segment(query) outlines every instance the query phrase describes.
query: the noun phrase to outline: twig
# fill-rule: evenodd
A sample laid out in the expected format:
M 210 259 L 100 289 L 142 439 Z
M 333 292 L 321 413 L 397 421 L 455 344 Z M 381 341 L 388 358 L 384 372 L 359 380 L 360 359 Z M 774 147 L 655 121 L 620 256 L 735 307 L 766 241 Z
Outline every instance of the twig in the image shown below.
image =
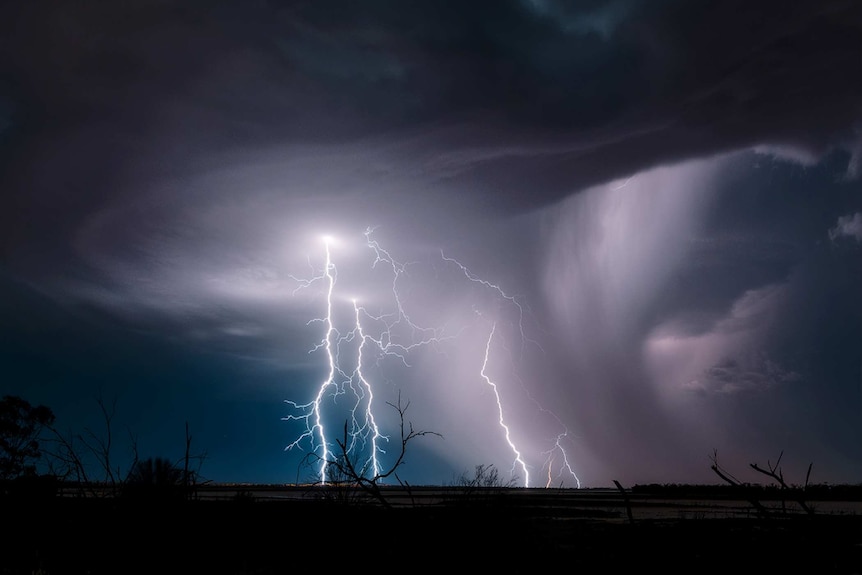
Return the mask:
M 622 486 L 619 481 L 613 479 L 613 482 L 622 495 L 626 508 L 627 515 L 629 523 L 633 524 L 634 520 L 630 501 L 628 495 L 626 491 Z
M 723 480 L 732 486 L 740 488 L 742 491 L 745 486 L 719 465 L 717 458 L 717 450 L 714 450 L 710 459 L 713 463 L 711 469 Z M 746 500 L 754 507 L 763 518 L 768 518 L 769 514 L 767 510 L 756 498 L 745 496 Z

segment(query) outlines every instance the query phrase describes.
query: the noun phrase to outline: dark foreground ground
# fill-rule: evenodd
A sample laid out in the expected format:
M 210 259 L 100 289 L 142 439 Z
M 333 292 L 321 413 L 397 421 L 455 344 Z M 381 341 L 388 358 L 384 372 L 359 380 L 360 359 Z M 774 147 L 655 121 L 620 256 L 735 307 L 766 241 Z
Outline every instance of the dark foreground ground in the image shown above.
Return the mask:
M 258 500 L 240 496 L 223 500 L 167 501 L 155 499 L 87 499 L 60 497 L 43 500 L 6 499 L 0 502 L 0 574 L 113 574 L 136 573 L 229 574 L 463 572 L 472 573 L 577 573 L 636 572 L 657 569 L 664 573 L 862 573 L 862 517 L 855 515 L 776 516 L 770 519 L 692 515 L 660 519 L 638 518 L 637 510 L 632 524 L 623 512 L 598 509 L 570 511 L 534 505 L 525 497 L 498 495 L 457 499 L 434 505 L 389 509 L 321 500 Z

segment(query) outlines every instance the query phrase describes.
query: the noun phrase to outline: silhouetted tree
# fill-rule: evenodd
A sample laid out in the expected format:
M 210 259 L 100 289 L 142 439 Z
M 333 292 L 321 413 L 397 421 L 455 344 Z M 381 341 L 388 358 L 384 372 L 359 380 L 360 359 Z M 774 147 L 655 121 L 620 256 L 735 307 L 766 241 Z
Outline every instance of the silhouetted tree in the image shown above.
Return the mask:
M 120 494 L 143 493 L 182 492 L 187 499 L 194 497 L 198 486 L 206 482 L 201 479 L 200 469 L 207 455 L 205 451 L 192 453 L 192 438 L 187 421 L 185 427 L 185 451 L 181 462 L 174 463 L 162 458 L 153 458 L 141 461 L 138 453 L 137 441 L 132 431 L 128 430 L 131 458 L 123 465 L 118 464 L 115 454 L 117 447 L 115 424 L 116 399 L 107 404 L 100 395 L 97 400 L 104 425 L 98 430 L 87 427 L 81 432 L 70 431 L 63 433 L 51 426 L 50 446 L 46 451 L 49 469 L 54 476 L 63 480 L 69 485 L 77 487 L 79 496 L 108 497 Z M 173 486 L 167 490 L 166 485 Z
M 185 424 L 185 449 L 183 458 L 182 477 L 183 488 L 186 498 L 191 499 L 196 495 L 196 489 L 199 484 L 209 482 L 209 480 L 202 480 L 200 470 L 207 456 L 207 452 L 204 451 L 193 454 L 191 450 L 192 440 L 192 435 L 190 434 L 188 421 Z M 196 464 L 192 469 L 192 463 Z
M 137 441 L 132 432 L 128 429 L 132 459 L 127 467 L 128 471 L 123 472 L 121 466 L 115 462 L 114 457 L 116 449 L 114 416 L 116 412 L 116 398 L 108 405 L 103 399 L 100 392 L 97 402 L 105 427 L 98 432 L 89 427 L 84 428 L 83 432 L 70 431 L 63 433 L 52 426 L 51 447 L 49 451 L 49 463 L 53 474 L 67 481 L 73 481 L 78 484 L 82 494 L 93 496 L 103 496 L 114 495 L 115 491 L 123 486 L 126 478 L 138 461 Z
M 129 474 L 127 481 L 131 483 L 150 485 L 178 485 L 181 481 L 182 475 L 182 471 L 175 466 L 170 460 L 160 457 L 139 460 Z
M 411 422 L 406 421 L 405 414 L 410 404 L 402 404 L 400 392 L 397 403 L 386 403 L 398 412 L 400 423 L 400 449 L 396 454 L 395 460 L 388 468 L 380 470 L 372 476 L 367 476 L 368 466 L 367 462 L 362 464 L 351 454 L 347 423 L 345 421 L 343 437 L 335 441 L 337 448 L 331 452 L 329 458 L 324 460 L 316 454 L 309 454 L 305 460 L 323 461 L 328 473 L 335 481 L 327 486 L 328 490 L 336 493 L 335 498 L 343 502 L 354 501 L 361 499 L 370 499 L 376 501 L 385 507 L 392 507 L 381 489 L 381 483 L 393 476 L 400 485 L 410 490 L 410 485 L 399 477 L 397 471 L 404 462 L 408 444 L 417 437 L 430 436 L 442 437 L 440 433 L 423 430 L 415 430 Z
M 517 485 L 518 478 L 512 475 L 507 481 L 501 477 L 497 468 L 492 464 L 479 464 L 474 467 L 474 471 L 472 475 L 465 471 L 451 484 L 449 503 L 461 505 L 495 505 L 500 503 L 508 491 Z
M 138 497 L 175 497 L 183 494 L 184 474 L 182 469 L 166 458 L 160 457 L 137 460 L 129 473 L 124 483 L 124 495 Z
M 763 468 L 756 463 L 751 463 L 750 467 L 756 471 L 765 475 L 777 481 L 780 486 L 782 494 L 791 493 L 795 496 L 794 498 L 803 510 L 809 515 L 814 515 L 814 509 L 807 504 L 805 500 L 804 495 L 809 483 L 813 462 L 809 464 L 807 471 L 804 485 L 800 488 L 798 487 L 792 488 L 785 482 L 783 472 L 780 466 L 781 459 L 783 455 L 783 450 L 774 464 L 767 460 L 767 468 Z M 784 500 L 782 497 L 782 506 L 785 513 Z
M 730 485 L 741 490 L 743 495 L 755 509 L 760 517 L 764 518 L 768 518 L 770 514 L 766 507 L 762 504 L 748 484 L 743 483 L 735 477 L 726 469 L 719 464 L 717 449 L 713 449 L 713 455 L 709 458 L 712 463 L 711 468 L 716 475 Z
M 750 468 L 774 480 L 778 485 L 780 489 L 782 512 L 785 516 L 788 512 L 785 502 L 785 498 L 788 494 L 795 500 L 806 514 L 813 515 L 815 510 L 806 502 L 805 496 L 808 488 L 813 463 L 809 464 L 805 479 L 805 483 L 801 486 L 791 486 L 785 481 L 783 472 L 780 465 L 783 454 L 782 450 L 774 464 L 768 460 L 765 468 L 756 463 L 750 463 Z M 751 486 L 741 482 L 718 464 L 717 449 L 710 458 L 712 462 L 711 469 L 729 485 L 740 488 L 745 488 L 748 493 L 752 492 Z M 761 516 L 766 517 L 770 515 L 770 511 L 754 496 L 747 496 L 748 500 Z
M 19 396 L 7 395 L 0 400 L 0 480 L 9 480 L 23 476 L 36 474 L 36 464 L 42 455 L 40 440 L 43 430 L 52 424 L 55 418 L 51 409 L 43 405 L 34 406 Z
M 511 477 L 508 481 L 504 481 L 499 475 L 498 469 L 493 464 L 481 464 L 475 466 L 474 472 L 473 476 L 469 476 L 466 472 L 461 474 L 455 485 L 465 491 L 480 489 L 498 489 L 514 487 L 517 483 L 517 477 Z

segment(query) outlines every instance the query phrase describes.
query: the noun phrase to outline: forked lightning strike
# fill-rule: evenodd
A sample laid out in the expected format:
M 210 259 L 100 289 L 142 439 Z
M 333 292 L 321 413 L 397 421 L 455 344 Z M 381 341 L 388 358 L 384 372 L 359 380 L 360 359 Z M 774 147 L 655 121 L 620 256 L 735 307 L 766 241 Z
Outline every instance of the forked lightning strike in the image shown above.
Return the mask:
M 306 428 L 285 450 L 300 449 L 306 444 L 311 448 L 306 460 L 320 462 L 317 474 L 320 483 L 325 484 L 330 480 L 326 469 L 333 455 L 355 458 L 364 476 L 378 477 L 381 468 L 380 457 L 386 453 L 380 444 L 388 439 L 382 434 L 374 415 L 374 391 L 365 369 L 372 345 L 378 358 L 392 357 L 409 368 L 408 355 L 419 348 L 438 345 L 445 341 L 456 341 L 465 328 L 454 334 L 445 334 L 446 329 L 425 327 L 415 323 L 408 313 L 398 285 L 407 277 L 407 266 L 399 262 L 372 237 L 373 227 L 365 231 L 366 246 L 375 254 L 371 269 L 383 264 L 391 270 L 391 293 L 392 311 L 374 315 L 352 300 L 353 326 L 343 334 L 337 329 L 333 309 L 338 273 L 331 256 L 331 238 L 324 238 L 325 258 L 323 270 L 316 273 L 312 264 L 312 277 L 305 279 L 290 276 L 299 284 L 294 294 L 319 282 L 325 283 L 325 316 L 309 320 L 309 324 L 320 322 L 325 327 L 322 339 L 309 352 L 324 351 L 328 370 L 312 401 L 302 404 L 289 400 L 285 402 L 296 412 L 282 419 L 304 422 Z M 504 406 L 499 387 L 488 375 L 492 342 L 500 338 L 495 320 L 489 334 L 478 375 L 493 391 L 498 417 L 497 423 L 508 446 L 514 455 L 512 476 L 518 467 L 523 474 L 525 488 L 530 484 L 530 467 L 512 438 L 513 433 L 504 417 Z M 325 403 L 351 393 L 353 403 L 344 429 L 346 434 L 343 450 L 336 453 L 325 424 Z M 440 252 L 442 260 L 457 267 L 467 280 L 490 290 L 499 300 L 512 305 L 516 311 L 522 351 L 527 342 L 537 343 L 527 338 L 524 329 L 524 309 L 514 296 L 509 295 L 497 285 L 475 276 L 466 266 Z M 572 468 L 561 441 L 569 434 L 556 415 L 539 406 L 542 411 L 550 414 L 565 430 L 556 437 L 551 449 L 542 453 L 547 458 L 540 468 L 547 469 L 547 488 L 551 483 L 556 468 L 558 478 L 567 473 L 580 485 L 580 481 Z M 341 359 L 341 347 L 352 346 L 352 369 L 344 369 Z M 363 319 L 380 328 L 373 336 L 363 325 Z M 555 456 L 561 462 L 554 466 Z
M 368 339 L 363 331 L 360 319 L 360 308 L 354 298 L 353 305 L 355 316 L 355 332 L 359 339 L 357 354 L 356 367 L 351 382 L 355 381 L 359 382 L 359 389 L 353 388 L 357 401 L 351 411 L 354 431 L 351 435 L 351 443 L 347 448 L 348 453 L 355 451 L 357 439 L 364 439 L 370 435 L 370 453 L 366 463 L 363 467 L 363 471 L 370 467 L 372 478 L 380 475 L 380 467 L 377 453 L 385 453 L 379 445 L 379 441 L 387 439 L 381 433 L 374 417 L 372 406 L 374 398 L 372 387 L 363 374 L 363 352 Z M 357 412 L 360 408 L 363 398 L 367 403 L 362 417 L 357 418 Z M 365 446 L 360 444 L 360 448 Z
M 513 465 L 513 472 L 515 466 L 520 466 L 524 474 L 524 486 L 529 488 L 529 472 L 526 464 L 523 460 L 520 452 L 512 440 L 510 430 L 504 419 L 504 411 L 498 387 L 490 378 L 487 374 L 487 370 L 492 341 L 496 330 L 496 322 L 492 326 L 487 342 L 481 372 L 481 376 L 492 389 L 496 402 L 498 414 L 498 423 L 504 432 L 505 440 L 514 454 L 515 458 Z
M 543 467 L 547 467 L 547 479 L 545 487 L 550 488 L 555 479 L 559 479 L 567 472 L 576 482 L 577 488 L 582 487 L 579 478 L 569 462 L 567 452 L 560 442 L 569 435 L 567 429 L 558 435 L 552 448 L 544 453 L 547 458 Z M 556 476 L 553 473 L 554 465 L 554 453 L 559 452 L 561 460 Z
M 289 420 L 304 420 L 306 424 L 306 431 L 286 448 L 288 450 L 299 447 L 303 440 L 309 439 L 312 446 L 312 452 L 320 450 L 320 473 L 321 482 L 325 484 L 327 480 L 327 462 L 329 458 L 328 444 L 321 414 L 321 403 L 328 388 L 336 385 L 335 380 L 337 369 L 333 348 L 333 337 L 337 333 L 334 327 L 332 317 L 332 298 L 334 290 L 337 271 L 331 261 L 330 246 L 330 238 L 324 236 L 325 254 L 325 265 L 321 275 L 313 277 L 309 280 L 298 280 L 301 284 L 299 289 L 306 287 L 319 280 L 327 281 L 326 314 L 322 321 L 326 324 L 325 335 L 319 344 L 312 349 L 309 353 L 324 347 L 327 358 L 329 369 L 327 379 L 322 383 L 314 400 L 302 405 L 290 400 L 285 401 L 301 413 L 301 415 L 289 415 L 282 419 Z M 319 443 L 315 443 L 314 435 L 319 435 Z M 311 320 L 310 323 L 322 320 Z

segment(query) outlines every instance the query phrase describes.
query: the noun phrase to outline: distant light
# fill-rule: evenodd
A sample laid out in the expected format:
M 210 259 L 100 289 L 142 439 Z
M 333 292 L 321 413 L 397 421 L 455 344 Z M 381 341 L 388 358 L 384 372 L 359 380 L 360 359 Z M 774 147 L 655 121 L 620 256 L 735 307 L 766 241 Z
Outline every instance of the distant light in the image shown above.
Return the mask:
M 338 243 L 338 239 L 333 236 L 329 234 L 324 234 L 321 238 L 324 243 L 328 246 L 337 245 Z

